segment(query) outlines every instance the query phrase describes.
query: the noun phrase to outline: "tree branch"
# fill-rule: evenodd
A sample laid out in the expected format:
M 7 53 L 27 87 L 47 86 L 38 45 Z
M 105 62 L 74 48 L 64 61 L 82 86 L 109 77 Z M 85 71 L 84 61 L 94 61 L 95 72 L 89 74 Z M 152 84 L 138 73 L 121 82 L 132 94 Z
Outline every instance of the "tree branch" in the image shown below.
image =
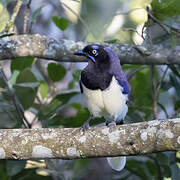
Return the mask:
M 67 40 L 63 39 L 57 41 L 51 38 L 47 38 L 47 37 L 36 34 L 37 35 L 20 35 L 8 36 L 0 39 L 0 60 L 11 59 L 15 57 L 30 56 L 36 57 L 44 59 L 48 59 L 55 60 L 61 62 L 83 62 L 88 60 L 86 58 L 74 56 L 73 54 L 76 50 L 81 49 L 89 43 L 83 42 L 75 42 L 71 40 Z M 123 44 L 113 43 L 115 44 L 108 44 L 104 43 L 104 45 L 108 45 L 111 49 L 115 51 L 123 64 L 163 64 L 180 64 L 180 56 L 179 49 L 180 51 L 180 46 L 176 46 L 175 48 L 165 48 L 161 45 L 155 45 L 150 55 L 143 54 L 137 50 L 137 46 L 133 45 Z
M 159 121 L 158 120 L 146 122 L 130 124 L 113 127 L 110 132 L 108 127 L 95 127 L 91 128 L 84 133 L 78 128 L 72 128 L 40 129 L 0 129 L 0 159 L 41 159 L 54 158 L 71 159 L 78 158 L 101 157 L 113 156 L 130 155 L 135 155 L 158 152 L 165 151 L 175 151 L 180 150 L 180 119 L 167 119 L 169 120 Z

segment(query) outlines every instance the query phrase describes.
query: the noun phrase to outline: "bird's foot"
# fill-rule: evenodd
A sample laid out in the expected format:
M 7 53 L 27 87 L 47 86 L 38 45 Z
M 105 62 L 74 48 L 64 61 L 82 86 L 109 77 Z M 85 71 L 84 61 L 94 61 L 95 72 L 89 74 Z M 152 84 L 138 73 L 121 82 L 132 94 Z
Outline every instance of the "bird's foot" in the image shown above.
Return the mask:
M 86 122 L 82 125 L 81 130 L 84 132 L 88 130 L 90 126 L 89 127 L 89 123 L 91 119 L 90 117 Z
M 86 123 L 86 122 L 82 125 L 81 129 L 83 132 L 87 131 L 89 128 L 89 123 Z
M 112 132 L 114 126 L 115 127 L 116 126 L 116 122 L 114 121 L 111 122 L 106 125 L 109 127 L 109 132 Z
M 111 122 L 107 124 L 109 125 L 106 126 L 111 127 L 115 127 L 116 126 L 116 122 L 114 121 Z
M 125 121 L 121 120 L 117 122 L 116 125 L 123 125 L 125 123 L 123 122 Z

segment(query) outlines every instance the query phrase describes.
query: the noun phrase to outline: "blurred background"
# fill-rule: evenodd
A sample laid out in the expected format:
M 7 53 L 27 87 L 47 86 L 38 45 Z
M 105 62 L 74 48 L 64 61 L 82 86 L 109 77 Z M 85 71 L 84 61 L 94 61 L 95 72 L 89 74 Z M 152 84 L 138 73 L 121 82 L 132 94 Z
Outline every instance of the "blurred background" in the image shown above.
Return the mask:
M 155 44 L 164 47 L 173 48 L 179 46 L 180 28 L 180 0 L 113 0 L 109 1 L 105 0 L 24 0 L 14 23 L 13 29 L 13 33 L 17 34 L 21 34 L 25 33 L 32 34 L 36 33 L 59 40 L 63 38 L 78 41 L 117 43 L 139 45 L 141 53 L 150 52 Z M 25 111 L 25 117 L 32 126 L 32 128 L 49 127 L 80 127 L 83 123 L 90 115 L 85 103 L 83 96 L 80 92 L 79 87 L 79 77 L 81 71 L 88 63 L 59 63 L 50 60 L 48 61 L 31 57 L 25 58 L 17 58 L 12 61 L 5 61 L 0 64 L 8 80 L 0 79 L 0 128 L 20 128 L 24 127 L 23 121 L 21 120 L 12 100 L 12 95 L 7 89 L 7 81 L 11 91 L 15 93 L 18 103 Z M 180 153 L 176 152 L 165 152 L 140 156 L 128 157 L 125 169 L 120 172 L 116 172 L 109 167 L 105 158 L 71 160 L 11 161 L 13 160 L 0 161 L 0 179 L 5 180 L 52 179 L 56 180 L 63 179 L 99 179 L 108 180 L 113 179 L 132 180 L 175 180 L 180 178 Z M 125 122 L 130 123 L 146 121 L 156 119 L 163 119 L 180 117 L 180 65 L 130 65 L 124 64 L 122 67 L 126 73 L 131 87 L 131 92 L 129 104 L 129 110 Z M 9 0 L 0 0 L 0 32 L 4 31 L 7 23 L 11 17 L 19 1 Z M 93 121 L 91 125 L 101 124 L 105 121 L 101 118 Z M 25 22 L 27 22 L 27 27 L 26 32 L 23 31 Z

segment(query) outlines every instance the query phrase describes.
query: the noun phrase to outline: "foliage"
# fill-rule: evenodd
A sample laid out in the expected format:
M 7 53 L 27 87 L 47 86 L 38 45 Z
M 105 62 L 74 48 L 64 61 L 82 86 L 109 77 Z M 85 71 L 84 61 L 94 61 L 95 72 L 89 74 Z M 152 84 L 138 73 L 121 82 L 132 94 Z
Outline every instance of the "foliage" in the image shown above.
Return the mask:
M 164 19 L 171 16 L 179 15 L 180 13 L 180 4 L 178 0 L 170 0 L 172 1 L 166 0 L 160 0 L 162 1 L 156 0 L 152 0 L 152 3 L 151 3 L 154 15 L 160 19 Z
M 13 102 L 12 97 L 16 94 L 19 106 L 22 105 L 23 109 L 32 112 L 36 118 L 40 121 L 43 127 L 79 127 L 89 118 L 90 114 L 87 108 L 83 102 L 83 98 L 79 89 L 79 81 L 82 65 L 63 64 L 51 62 L 46 63 L 40 60 L 37 61 L 32 57 L 13 58 L 10 64 L 10 76 L 8 83 L 11 92 L 8 92 L 7 84 L 0 77 L 0 128 L 21 128 L 23 123 L 17 112 Z M 91 0 L 82 1 L 81 14 L 72 9 L 71 13 L 76 15 L 80 21 L 76 24 L 70 23 L 70 19 L 63 17 L 70 17 L 66 9 L 55 1 L 49 2 L 48 9 L 45 4 L 35 2 L 34 8 L 30 20 L 31 27 L 36 32 L 49 35 L 57 39 L 57 35 L 54 31 L 52 24 L 59 28 L 58 35 L 59 38 L 65 37 L 72 39 L 91 41 L 104 41 L 108 43 L 130 43 L 135 44 L 134 37 L 135 33 L 131 31 L 123 31 L 124 28 L 138 29 L 140 24 L 133 20 L 131 13 L 126 13 L 117 20 L 115 24 L 122 23 L 121 28 L 116 29 L 115 25 L 110 31 L 108 30 L 117 16 L 119 11 L 124 12 L 128 5 L 128 1 L 119 0 L 109 1 L 101 0 L 99 1 Z M 180 177 L 179 164 L 180 160 L 179 153 L 162 153 L 158 153 L 139 157 L 129 157 L 125 169 L 125 173 L 118 173 L 111 171 L 107 171 L 105 160 L 81 159 L 66 164 L 61 168 L 54 168 L 54 170 L 39 167 L 29 168 L 25 168 L 27 161 L 0 161 L 0 179 L 4 180 L 9 179 L 15 180 L 42 179 L 52 179 L 51 175 L 59 175 L 59 177 L 66 179 L 67 169 L 72 179 L 87 179 L 87 177 L 95 177 L 98 179 L 118 179 L 157 180 L 171 177 L 174 180 Z M 123 68 L 130 78 L 131 92 L 129 104 L 129 111 L 125 122 L 137 122 L 150 120 L 154 118 L 154 105 L 157 104 L 158 118 L 162 119 L 172 117 L 180 117 L 180 65 L 168 65 L 168 70 L 163 66 L 154 67 L 154 72 L 152 66 L 130 65 L 123 65 Z M 179 45 L 180 17 L 180 4 L 178 0 L 152 0 L 151 5 L 149 1 L 133 0 L 134 9 L 138 3 L 142 8 L 145 3 L 152 6 L 152 15 L 170 30 L 170 34 L 165 33 L 159 25 L 156 30 L 164 32 L 152 39 L 152 43 L 172 47 Z M 4 6 L 3 12 L 6 12 L 5 22 L 9 16 L 7 12 L 8 7 L 12 12 L 13 2 L 4 0 L 0 2 L 0 6 Z M 22 29 L 22 17 L 18 15 L 16 22 L 17 29 Z M 91 125 L 95 125 L 104 122 L 103 118 L 93 120 Z M 43 176 L 37 173 L 40 169 L 47 173 L 47 176 Z M 4 25 L 6 24 L 1 16 L 0 21 Z M 133 14 L 137 12 L 136 16 L 140 16 L 137 9 Z M 157 25 L 155 21 L 152 25 Z
M 53 17 L 53 22 L 55 23 L 57 27 L 63 31 L 68 27 L 69 23 L 67 19 L 65 18 L 59 18 L 56 16 Z
M 65 75 L 66 71 L 64 67 L 62 65 L 53 63 L 49 63 L 48 66 L 48 74 L 51 80 L 55 82 L 62 80 Z

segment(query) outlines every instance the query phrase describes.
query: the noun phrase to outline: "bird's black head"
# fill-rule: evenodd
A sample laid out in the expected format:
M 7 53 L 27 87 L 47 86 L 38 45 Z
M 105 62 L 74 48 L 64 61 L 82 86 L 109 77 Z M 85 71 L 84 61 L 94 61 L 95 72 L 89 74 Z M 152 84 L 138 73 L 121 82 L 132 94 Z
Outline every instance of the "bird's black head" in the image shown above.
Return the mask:
M 91 60 L 91 61 L 95 63 L 98 62 L 96 63 L 103 61 L 105 61 L 107 59 L 108 55 L 107 51 L 105 51 L 104 46 L 95 44 L 90 45 L 86 46 L 83 50 L 80 50 L 74 53 L 75 55 L 84 56 Z

